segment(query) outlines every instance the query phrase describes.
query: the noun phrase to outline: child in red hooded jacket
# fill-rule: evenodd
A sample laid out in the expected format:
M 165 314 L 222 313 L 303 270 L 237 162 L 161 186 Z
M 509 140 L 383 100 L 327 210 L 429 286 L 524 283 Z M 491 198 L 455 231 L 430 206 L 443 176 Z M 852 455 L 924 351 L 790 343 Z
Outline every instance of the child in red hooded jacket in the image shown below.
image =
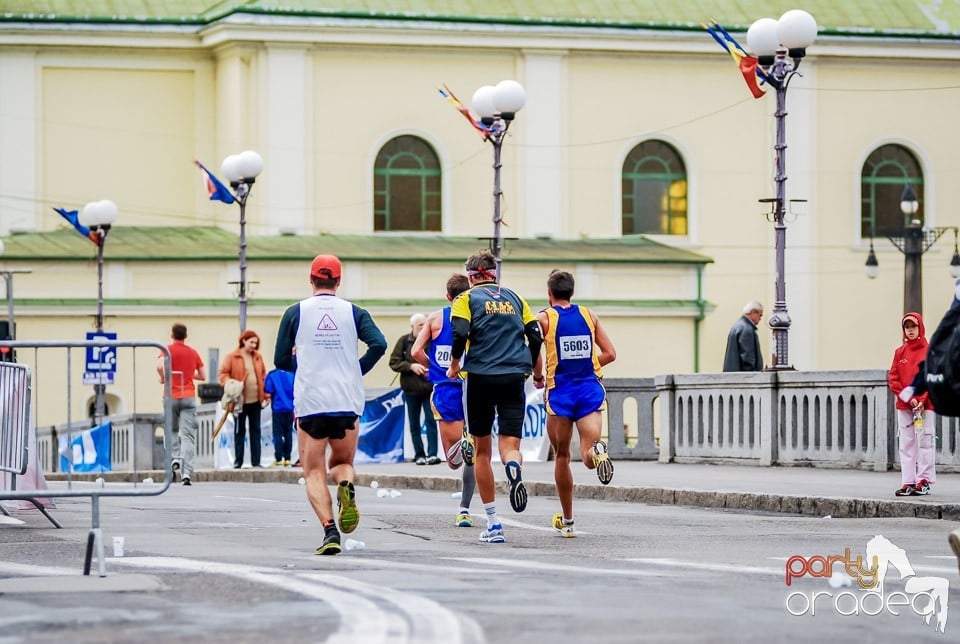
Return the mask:
M 901 467 L 901 487 L 894 493 L 898 496 L 927 495 L 935 482 L 934 409 L 926 393 L 912 397 L 906 402 L 900 399 L 899 393 L 912 382 L 918 371 L 920 363 L 925 360 L 928 346 L 922 316 L 914 311 L 904 315 L 901 321 L 904 342 L 896 349 L 888 375 L 888 385 L 896 397 L 897 424 L 899 431 L 899 451 Z M 922 418 L 922 429 L 915 427 L 915 414 Z

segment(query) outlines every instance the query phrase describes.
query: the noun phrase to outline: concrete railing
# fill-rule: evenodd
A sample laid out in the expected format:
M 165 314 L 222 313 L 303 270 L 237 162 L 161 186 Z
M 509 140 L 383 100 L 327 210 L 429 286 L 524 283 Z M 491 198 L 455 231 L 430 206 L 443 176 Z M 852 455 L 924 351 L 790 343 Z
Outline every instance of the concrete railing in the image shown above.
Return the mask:
M 763 465 L 811 465 L 886 470 L 898 463 L 894 399 L 887 388 L 885 371 L 879 370 L 853 371 L 732 373 L 659 376 L 655 379 L 660 398 L 660 462 L 730 461 Z M 936 417 L 937 468 L 947 471 L 960 471 L 960 447 L 958 443 L 958 419 Z
M 669 375 L 652 378 L 605 379 L 604 384 L 608 396 L 607 429 L 609 450 L 614 459 L 658 459 L 662 462 L 729 462 L 760 465 L 807 465 L 885 470 L 898 465 L 895 404 L 886 384 L 886 372 L 882 370 L 855 371 L 783 372 Z M 111 454 L 114 471 L 156 469 L 164 462 L 160 413 L 113 417 Z M 936 417 L 937 468 L 942 471 L 960 471 L 960 436 L 957 418 Z M 217 404 L 198 405 L 197 468 L 214 467 L 213 431 Z M 60 468 L 55 437 L 66 432 L 66 425 L 38 429 L 38 452 L 44 471 L 53 472 Z M 74 431 L 86 429 L 89 425 L 73 424 Z

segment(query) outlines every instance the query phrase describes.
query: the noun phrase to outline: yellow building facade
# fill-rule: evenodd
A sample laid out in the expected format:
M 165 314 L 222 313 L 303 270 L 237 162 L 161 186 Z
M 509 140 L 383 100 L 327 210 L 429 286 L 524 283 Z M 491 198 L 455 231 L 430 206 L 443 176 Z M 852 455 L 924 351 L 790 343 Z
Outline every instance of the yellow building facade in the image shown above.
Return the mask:
M 593 307 L 608 326 L 620 358 L 605 371 L 619 377 L 720 370 L 727 332 L 746 300 L 758 299 L 773 310 L 775 271 L 774 230 L 758 200 L 774 196 L 774 99 L 753 99 L 729 58 L 697 23 L 714 17 L 742 38 L 751 4 L 777 15 L 792 6 L 744 2 L 717 16 L 712 3 L 684 3 L 670 20 L 624 2 L 626 15 L 584 16 L 577 2 L 558 2 L 551 17 L 533 13 L 535 3 L 515 2 L 499 16 L 451 16 L 422 9 L 435 3 L 373 2 L 362 12 L 342 10 L 336 3 L 304 1 L 285 11 L 266 3 L 225 3 L 217 15 L 183 2 L 143 18 L 148 3 L 131 3 L 130 17 L 115 14 L 113 3 L 73 2 L 69 16 L 43 11 L 33 3 L 1 2 L 0 43 L 0 233 L 7 249 L 0 261 L 5 270 L 32 270 L 14 277 L 18 340 L 80 339 L 90 329 L 97 296 L 95 249 L 51 209 L 109 198 L 121 211 L 105 247 L 104 307 L 107 329 L 126 339 L 166 340 L 173 320 L 187 323 L 192 346 L 226 352 L 235 347 L 238 208 L 206 199 L 194 158 L 218 172 L 221 158 L 244 149 L 257 149 L 266 163 L 246 207 L 251 293 L 248 327 L 262 333 L 267 361 L 283 306 L 309 294 L 306 272 L 313 253 L 338 252 L 346 264 L 342 294 L 369 308 L 391 343 L 406 331 L 409 315 L 442 307 L 442 283 L 491 232 L 492 150 L 436 90 L 444 82 L 467 104 L 475 88 L 511 78 L 524 84 L 528 97 L 504 144 L 502 174 L 507 245 L 503 282 L 542 306 L 546 273 L 556 265 L 576 272 L 579 300 Z M 787 94 L 787 199 L 796 200 L 788 218 L 785 280 L 790 317 L 790 364 L 805 370 L 886 367 L 900 336 L 904 257 L 878 232 L 874 241 L 882 272 L 875 281 L 863 277 L 870 237 L 864 233 L 865 168 L 883 146 L 906 148 L 920 165 L 924 226 L 960 225 L 956 151 L 960 138 L 953 121 L 960 96 L 960 27 L 948 16 L 911 17 L 901 25 L 886 12 L 843 13 L 844 3 L 813 2 L 806 5 L 822 26 Z M 434 150 L 439 169 L 438 230 L 377 231 L 377 157 L 396 137 L 415 137 Z M 648 140 L 664 144 L 682 160 L 682 219 L 638 244 L 624 231 L 624 172 L 631 154 Z M 950 302 L 950 232 L 925 254 L 924 312 L 931 328 Z M 109 389 L 120 410 L 133 408 L 129 382 Z M 393 377 L 384 360 L 367 379 L 369 386 L 387 386 Z M 137 363 L 138 385 L 148 392 L 152 365 Z M 770 330 L 761 324 L 761 343 L 770 362 Z M 87 400 L 77 400 L 72 414 L 82 414 Z

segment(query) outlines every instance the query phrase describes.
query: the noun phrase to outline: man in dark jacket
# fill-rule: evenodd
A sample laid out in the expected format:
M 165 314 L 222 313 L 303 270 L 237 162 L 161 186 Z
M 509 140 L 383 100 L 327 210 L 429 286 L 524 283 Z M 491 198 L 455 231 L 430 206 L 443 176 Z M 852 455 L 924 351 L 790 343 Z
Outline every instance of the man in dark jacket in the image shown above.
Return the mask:
M 412 347 L 426 320 L 425 316 L 418 313 L 410 317 L 411 333 L 398 338 L 390 358 L 389 365 L 392 370 L 400 374 L 400 383 L 404 396 L 410 434 L 414 449 L 414 459 L 417 465 L 436 464 L 441 462 L 437 455 L 438 445 L 438 428 L 431 408 L 430 401 L 433 385 L 426 378 L 428 369 L 413 359 L 411 353 Z M 421 412 L 422 410 L 427 433 L 427 449 L 425 453 L 421 433 Z
M 734 323 L 729 332 L 723 366 L 723 372 L 762 371 L 763 367 L 763 362 L 757 330 L 757 326 L 763 314 L 763 305 L 758 301 L 754 300 L 747 303 L 742 312 L 742 316 Z

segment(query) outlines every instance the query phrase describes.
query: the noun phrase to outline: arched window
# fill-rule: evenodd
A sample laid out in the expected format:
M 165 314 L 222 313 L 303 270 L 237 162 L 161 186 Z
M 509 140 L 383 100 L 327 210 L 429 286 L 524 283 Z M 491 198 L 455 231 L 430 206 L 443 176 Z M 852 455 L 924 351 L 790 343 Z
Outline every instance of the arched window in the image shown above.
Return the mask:
M 869 155 L 862 168 L 861 181 L 861 238 L 902 234 L 904 226 L 909 223 L 900 206 L 905 187 L 911 185 L 919 202 L 919 209 L 912 219 L 918 219 L 923 223 L 925 210 L 924 205 L 923 177 L 918 159 L 906 148 L 897 144 L 887 144 L 876 149 Z
M 438 156 L 427 142 L 415 136 L 405 135 L 391 139 L 381 149 L 376 158 L 374 173 L 374 231 L 441 231 L 441 172 Z
M 687 180 L 685 166 L 679 154 L 671 145 L 659 140 L 648 140 L 639 144 L 630 151 L 624 162 L 622 172 L 622 234 L 639 234 L 686 235 L 688 230 L 687 221 Z

